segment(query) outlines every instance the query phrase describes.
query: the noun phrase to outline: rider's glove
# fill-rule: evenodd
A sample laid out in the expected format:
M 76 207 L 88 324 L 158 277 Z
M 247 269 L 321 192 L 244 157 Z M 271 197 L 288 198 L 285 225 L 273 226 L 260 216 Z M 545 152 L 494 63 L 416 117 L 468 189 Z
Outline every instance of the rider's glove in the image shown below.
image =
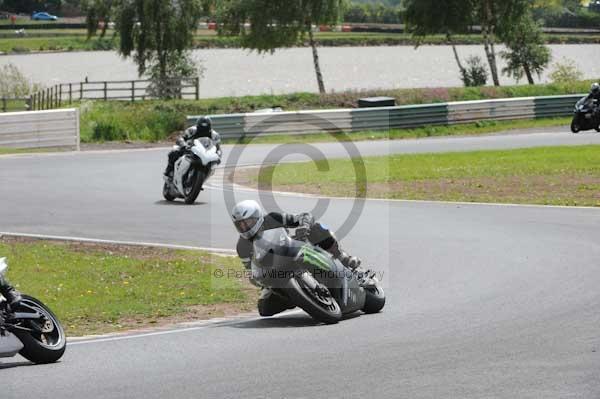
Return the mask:
M 298 217 L 298 221 L 299 227 L 306 228 L 309 232 L 312 227 L 314 223 L 314 217 L 309 213 L 301 213 Z
M 184 139 L 180 137 L 176 140 L 176 144 L 180 147 L 184 148 L 186 147 L 186 143 Z

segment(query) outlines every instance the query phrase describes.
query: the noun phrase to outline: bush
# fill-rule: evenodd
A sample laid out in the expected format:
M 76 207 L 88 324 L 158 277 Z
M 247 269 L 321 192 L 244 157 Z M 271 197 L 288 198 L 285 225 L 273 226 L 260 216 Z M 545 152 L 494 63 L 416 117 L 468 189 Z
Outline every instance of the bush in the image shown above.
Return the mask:
M 112 141 L 121 141 L 127 139 L 127 135 L 124 131 L 119 128 L 118 123 L 114 123 L 103 121 L 101 121 L 93 125 L 93 132 L 92 137 L 93 141 L 97 142 Z
M 550 75 L 550 78 L 553 83 L 557 83 L 562 84 L 574 82 L 581 80 L 583 78 L 583 74 L 578 68 L 576 63 L 570 59 L 564 58 L 560 61 L 556 62 L 553 66 L 553 70 Z
M 487 82 L 488 75 L 487 70 L 481 58 L 477 56 L 470 56 L 467 61 L 467 67 L 461 71 L 463 84 L 467 87 L 472 87 L 485 86 Z
M 0 67 L 0 97 L 12 97 L 16 98 L 23 97 L 27 97 L 32 94 L 32 93 L 41 89 L 41 85 L 34 83 L 23 74 L 15 65 L 9 63 Z

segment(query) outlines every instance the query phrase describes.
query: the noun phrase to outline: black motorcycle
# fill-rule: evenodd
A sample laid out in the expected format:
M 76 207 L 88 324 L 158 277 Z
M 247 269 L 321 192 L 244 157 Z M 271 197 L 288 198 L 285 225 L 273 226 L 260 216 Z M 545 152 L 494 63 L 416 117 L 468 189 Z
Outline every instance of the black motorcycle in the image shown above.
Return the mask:
M 2 297 L 0 301 L 0 358 L 13 357 L 18 353 L 32 362 L 38 364 L 44 364 L 56 362 L 63 356 L 66 348 L 66 336 L 60 323 L 51 310 L 40 301 L 30 296 L 24 295 L 22 300 L 14 310 Z M 0 258 L 0 274 L 4 274 L 8 268 L 5 259 Z
M 586 96 L 577 102 L 575 106 L 574 115 L 571 125 L 571 131 L 574 133 L 578 133 L 582 131 L 594 129 L 598 132 L 600 132 L 600 111 L 598 108 L 597 100 Z
M 271 288 L 275 295 L 280 295 L 293 305 L 300 307 L 316 320 L 330 325 L 341 320 L 342 315 L 362 311 L 366 313 L 376 313 L 381 311 L 385 304 L 385 294 L 378 280 L 374 276 L 348 270 L 328 252 L 301 239 L 306 236 L 302 230 L 297 230 L 294 238 L 290 237 L 285 228 L 277 228 L 260 232 L 253 244 L 252 276 L 254 280 L 263 286 Z

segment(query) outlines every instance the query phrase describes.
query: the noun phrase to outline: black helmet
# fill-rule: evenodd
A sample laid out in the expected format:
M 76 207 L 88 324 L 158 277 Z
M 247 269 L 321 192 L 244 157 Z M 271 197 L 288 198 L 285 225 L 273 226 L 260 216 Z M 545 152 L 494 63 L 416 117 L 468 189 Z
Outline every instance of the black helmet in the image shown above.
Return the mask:
M 210 133 L 212 130 L 212 123 L 210 118 L 208 117 L 202 117 L 198 119 L 196 127 L 197 127 L 197 133 L 204 134 Z
M 591 93 L 595 94 L 599 94 L 600 92 L 600 84 L 598 83 L 593 83 L 591 86 Z

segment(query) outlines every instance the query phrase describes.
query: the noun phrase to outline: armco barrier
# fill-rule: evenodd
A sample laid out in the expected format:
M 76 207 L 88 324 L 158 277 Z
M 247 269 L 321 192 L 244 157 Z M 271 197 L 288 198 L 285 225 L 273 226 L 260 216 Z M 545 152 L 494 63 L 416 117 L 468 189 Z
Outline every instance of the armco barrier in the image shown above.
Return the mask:
M 80 141 L 79 128 L 79 113 L 78 109 L 63 109 L 59 110 L 40 111 L 32 112 L 0 113 L 0 147 L 17 148 L 69 147 L 79 150 Z
M 257 113 L 222 115 L 212 116 L 214 128 L 226 138 L 276 134 L 304 134 L 333 131 L 361 131 L 412 128 L 435 125 L 447 125 L 488 120 L 509 120 L 567 116 L 572 114 L 574 105 L 583 95 L 535 97 L 457 102 L 434 104 L 376 108 Z M 199 116 L 189 116 L 187 121 L 189 127 Z

